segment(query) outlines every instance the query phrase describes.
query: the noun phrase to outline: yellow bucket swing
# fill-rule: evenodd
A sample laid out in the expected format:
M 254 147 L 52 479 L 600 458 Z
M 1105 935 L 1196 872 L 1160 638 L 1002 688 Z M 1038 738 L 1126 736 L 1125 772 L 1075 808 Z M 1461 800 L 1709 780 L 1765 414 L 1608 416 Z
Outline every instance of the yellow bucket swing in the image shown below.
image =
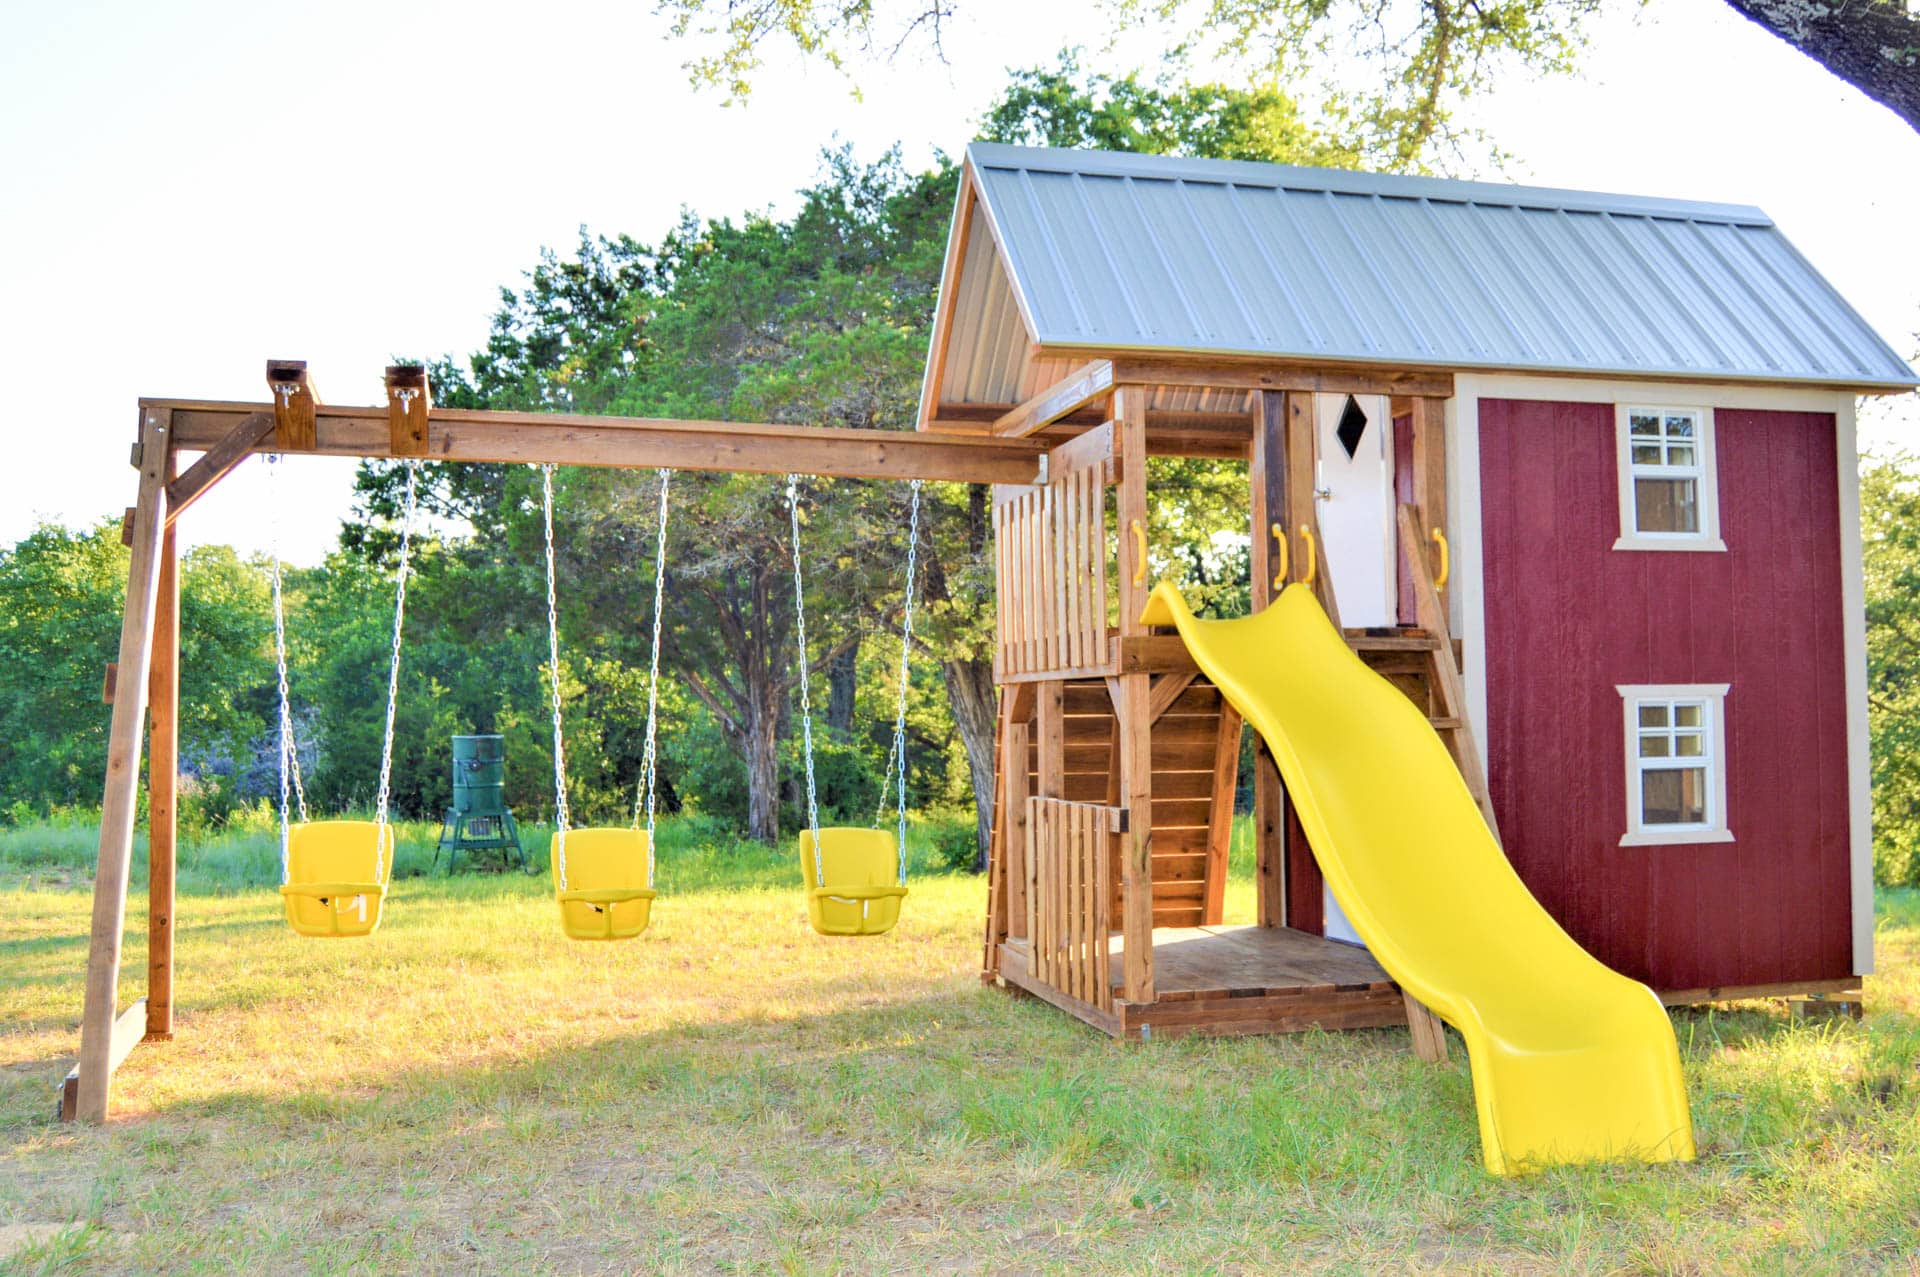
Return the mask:
M 907 891 L 906 840 L 907 795 L 905 717 L 916 571 L 921 480 L 913 480 L 895 727 L 886 770 L 888 780 L 897 784 L 897 826 L 893 833 L 880 828 L 888 797 L 885 784 L 872 828 L 819 826 L 813 759 L 808 662 L 800 546 L 797 475 L 788 475 L 786 491 L 791 523 L 808 826 L 799 837 L 799 857 L 811 925 L 818 934 L 832 936 L 865 936 L 883 934 L 896 926 Z
M 272 560 L 271 584 L 279 699 L 279 813 L 283 903 L 288 924 L 299 935 L 320 938 L 350 938 L 370 935 L 380 923 L 392 873 L 395 839 L 388 815 L 395 718 L 412 526 L 417 504 L 418 464 L 409 460 L 397 572 L 385 719 L 374 820 L 309 820 L 290 706 L 281 563 L 276 539 Z M 276 473 L 279 457 L 268 456 L 269 476 Z M 298 822 L 291 819 L 297 802 Z
M 555 830 L 550 842 L 550 856 L 563 931 L 570 938 L 589 942 L 636 938 L 649 926 L 654 890 L 655 862 L 654 852 L 657 695 L 670 470 L 659 470 L 656 566 L 647 717 L 641 781 L 637 786 L 631 827 L 570 828 L 559 669 L 556 578 L 553 530 L 553 466 L 542 466 L 555 792 Z

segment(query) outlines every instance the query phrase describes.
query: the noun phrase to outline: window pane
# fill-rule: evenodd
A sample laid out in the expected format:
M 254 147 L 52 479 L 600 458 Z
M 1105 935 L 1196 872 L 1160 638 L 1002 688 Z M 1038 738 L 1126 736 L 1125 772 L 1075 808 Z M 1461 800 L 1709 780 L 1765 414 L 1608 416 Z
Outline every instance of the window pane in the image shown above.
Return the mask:
M 1678 415 L 1671 415 L 1666 418 L 1666 432 L 1670 437 L 1685 438 L 1691 438 L 1693 434 L 1694 424 L 1693 420 L 1690 416 Z
M 1641 758 L 1664 758 L 1669 756 L 1669 737 L 1663 733 L 1642 733 L 1639 742 L 1639 750 Z
M 1691 703 L 1679 703 L 1674 706 L 1675 724 L 1681 727 L 1696 727 L 1702 726 L 1703 706 L 1695 701 Z
M 1696 495 L 1696 481 L 1692 479 L 1661 479 L 1635 478 L 1634 483 L 1636 507 L 1636 529 L 1641 532 L 1668 533 L 1696 533 L 1699 529 Z
M 1704 798 L 1706 774 L 1704 768 L 1648 770 L 1642 773 L 1642 821 L 1646 826 L 1700 824 L 1706 821 Z
M 1639 706 L 1639 726 L 1644 727 L 1664 727 L 1668 725 L 1668 705 L 1664 703 L 1644 703 Z
M 1703 739 L 1702 734 L 1682 732 L 1675 736 L 1676 755 L 1683 757 L 1700 757 L 1704 756 Z
M 1636 443 L 1631 450 L 1633 464 L 1661 465 L 1661 447 L 1657 444 L 1642 444 Z
M 1660 422 L 1658 416 L 1643 414 L 1632 414 L 1630 420 L 1630 429 L 1632 434 L 1644 436 L 1657 436 L 1660 432 Z
M 1669 445 L 1666 450 L 1666 464 L 1673 466 L 1694 466 L 1694 450 L 1691 445 Z

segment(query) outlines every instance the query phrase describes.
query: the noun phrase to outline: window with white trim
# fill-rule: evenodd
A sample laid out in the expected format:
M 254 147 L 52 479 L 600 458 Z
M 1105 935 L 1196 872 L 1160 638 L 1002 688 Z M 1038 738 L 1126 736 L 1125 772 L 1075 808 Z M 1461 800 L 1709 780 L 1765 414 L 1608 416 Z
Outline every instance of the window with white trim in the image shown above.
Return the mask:
M 1719 535 L 1712 409 L 1699 407 L 1617 405 L 1616 414 L 1621 530 L 1615 549 L 1642 550 L 1725 550 Z
M 1624 709 L 1627 793 L 1627 828 L 1620 845 L 1646 845 L 1732 841 L 1726 806 L 1725 729 L 1724 700 L 1728 684 L 1706 685 L 1629 685 L 1617 687 Z

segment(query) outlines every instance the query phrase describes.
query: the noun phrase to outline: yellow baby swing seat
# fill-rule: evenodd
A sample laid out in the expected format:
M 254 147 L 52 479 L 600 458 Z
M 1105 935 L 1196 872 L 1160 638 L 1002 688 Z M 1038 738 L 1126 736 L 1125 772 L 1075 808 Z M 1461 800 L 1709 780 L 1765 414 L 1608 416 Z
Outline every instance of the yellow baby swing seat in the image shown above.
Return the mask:
M 646 831 L 622 828 L 582 828 L 554 834 L 550 843 L 550 858 L 556 882 L 556 897 L 565 934 L 571 939 L 595 941 L 626 939 L 640 935 L 649 924 L 651 905 L 657 893 L 647 883 L 651 843 Z
M 289 926 L 298 934 L 311 937 L 336 938 L 367 936 L 379 926 L 392 869 L 394 840 L 392 827 L 371 821 L 333 820 L 293 825 L 288 832 L 288 879 L 280 887 Z
M 816 880 L 813 830 L 802 831 L 799 841 L 799 855 L 807 893 L 809 919 L 814 930 L 822 935 L 854 936 L 882 934 L 896 926 L 907 887 L 897 882 L 898 846 L 895 835 L 885 830 L 850 827 L 826 827 L 819 830 L 819 866 L 826 885 Z

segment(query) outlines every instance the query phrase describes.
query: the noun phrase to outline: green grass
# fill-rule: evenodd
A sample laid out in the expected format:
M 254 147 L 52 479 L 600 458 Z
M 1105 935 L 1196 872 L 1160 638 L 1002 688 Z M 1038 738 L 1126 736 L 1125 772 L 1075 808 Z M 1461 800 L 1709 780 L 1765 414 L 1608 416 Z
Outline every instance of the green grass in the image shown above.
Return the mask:
M 1036 1002 L 1016 1000 L 977 982 L 983 882 L 961 874 L 919 876 L 898 930 L 870 941 L 828 941 L 807 931 L 790 856 L 721 844 L 678 824 L 665 831 L 654 928 L 628 945 L 573 945 L 559 936 L 548 877 L 401 878 L 381 932 L 365 942 L 298 941 L 279 917 L 272 837 L 237 833 L 185 849 L 178 925 L 176 1041 L 139 1048 L 117 1078 L 117 1122 L 100 1130 L 51 1123 L 52 1090 L 75 1052 L 88 915 L 85 827 L 0 834 L 0 1226 L 49 1225 L 0 1265 L 22 1271 L 981 1271 L 1912 1272 L 1920 1262 L 1920 892 L 1885 892 L 1865 1023 L 1797 1024 L 1771 1004 L 1677 1014 L 1703 1158 L 1690 1166 L 1579 1168 L 1505 1182 L 1481 1172 L 1466 1063 L 1419 1065 L 1402 1030 L 1118 1045 Z M 144 902 L 134 896 L 124 986 L 136 997 L 144 968 Z M 1229 916 L 1251 914 L 1245 879 L 1232 885 Z M 409 829 L 402 872 L 430 836 Z

